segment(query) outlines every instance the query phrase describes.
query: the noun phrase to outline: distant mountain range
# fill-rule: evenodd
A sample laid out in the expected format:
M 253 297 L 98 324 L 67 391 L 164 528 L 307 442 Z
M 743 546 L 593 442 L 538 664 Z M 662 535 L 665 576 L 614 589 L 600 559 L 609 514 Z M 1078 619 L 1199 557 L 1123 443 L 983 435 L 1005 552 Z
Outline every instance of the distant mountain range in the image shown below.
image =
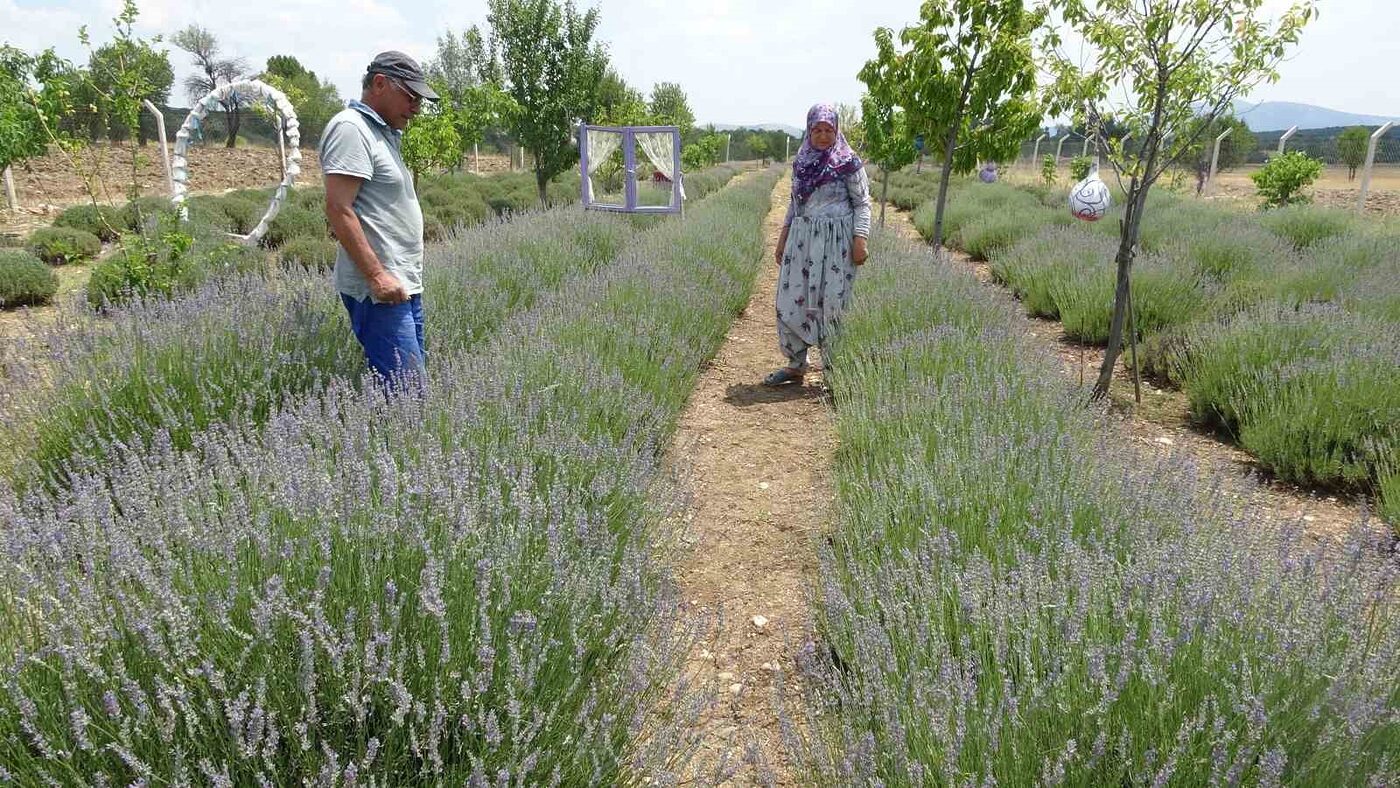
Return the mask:
M 731 131 L 739 128 L 754 129 L 766 131 L 782 131 L 795 138 L 801 138 L 804 132 L 801 128 L 785 124 L 764 123 L 758 124 L 723 124 L 715 123 L 714 127 L 716 131 Z M 708 124 L 696 124 L 702 128 Z
M 1337 128 L 1357 125 L 1366 126 L 1378 126 L 1391 121 L 1400 122 L 1400 118 L 1344 112 L 1302 103 L 1272 101 L 1255 104 L 1238 100 L 1235 105 L 1235 112 L 1253 132 L 1283 131 L 1297 125 L 1300 130 Z M 759 129 L 769 131 L 782 131 L 796 138 L 801 138 L 803 129 L 791 125 L 770 123 L 752 124 L 717 124 L 713 127 L 718 131 L 730 131 L 737 128 Z
M 1252 131 L 1259 132 L 1286 130 L 1296 125 L 1301 130 L 1343 127 L 1356 125 L 1367 126 L 1378 126 L 1391 121 L 1400 122 L 1400 118 L 1396 118 L 1343 112 L 1307 104 L 1273 101 L 1256 104 L 1240 101 L 1235 106 L 1236 113 Z

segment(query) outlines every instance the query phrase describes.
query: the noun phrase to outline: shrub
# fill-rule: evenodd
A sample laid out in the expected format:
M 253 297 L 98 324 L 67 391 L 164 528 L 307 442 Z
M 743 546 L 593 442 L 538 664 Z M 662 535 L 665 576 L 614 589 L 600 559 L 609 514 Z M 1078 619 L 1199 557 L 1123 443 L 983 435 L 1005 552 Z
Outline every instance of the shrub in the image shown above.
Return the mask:
M 187 255 L 194 238 L 173 228 L 167 223 L 167 229 L 162 232 L 153 231 L 127 236 L 111 254 L 94 268 L 87 285 L 87 299 L 94 309 L 121 303 L 131 298 L 168 297 L 174 293 L 180 281 L 187 277 L 186 269 L 192 264 Z
M 278 259 L 285 264 L 296 264 L 311 270 L 324 271 L 328 270 L 334 265 L 337 255 L 338 245 L 336 241 L 327 238 L 301 237 L 292 239 L 278 249 Z
M 1047 188 L 1053 186 L 1057 176 L 1057 162 L 1056 157 L 1052 154 L 1047 154 L 1042 158 L 1041 167 L 1041 177 L 1044 184 Z
M 96 236 L 104 242 L 115 240 L 125 227 L 125 220 L 120 210 L 111 207 L 86 204 L 67 208 L 54 220 L 54 226 L 71 228 L 84 231 Z
M 1266 208 L 1281 207 L 1297 203 L 1309 202 L 1311 198 L 1301 192 L 1321 175 L 1323 167 L 1322 162 L 1298 151 L 1293 151 L 1271 157 L 1268 162 L 1251 175 Z
M 43 261 L 52 265 L 60 265 L 81 260 L 94 258 L 101 253 L 102 242 L 95 234 L 69 227 L 50 227 L 38 229 L 31 233 L 26 246 L 31 253 Z
M 122 223 L 124 230 L 136 232 L 140 232 L 158 223 L 161 217 L 175 212 L 175 208 L 170 199 L 152 196 L 140 197 L 125 204 L 121 209 Z
M 266 203 L 242 197 L 228 196 L 219 199 L 215 209 L 224 217 L 224 223 L 229 232 L 241 235 L 246 235 L 254 229 L 266 211 L 267 207 Z
M 1094 160 L 1087 156 L 1075 156 L 1069 163 L 1069 169 L 1072 181 L 1077 182 L 1081 181 L 1088 177 Z
M 296 238 L 324 239 L 330 237 L 324 214 L 290 205 L 283 205 L 277 216 L 270 222 L 267 231 L 259 242 L 264 248 L 275 249 Z
M 1263 226 L 1299 249 L 1310 247 L 1321 241 L 1344 235 L 1354 228 L 1356 223 L 1354 215 L 1346 211 L 1302 205 L 1290 205 L 1266 213 L 1259 218 Z
M 1224 225 L 1186 237 L 1184 241 L 1184 253 L 1196 274 L 1224 281 L 1267 276 L 1270 269 L 1285 264 L 1293 255 L 1293 251 L 1273 234 L 1251 225 Z
M 40 305 L 49 303 L 57 292 L 58 280 L 53 270 L 40 259 L 25 251 L 4 249 L 0 253 L 0 308 Z

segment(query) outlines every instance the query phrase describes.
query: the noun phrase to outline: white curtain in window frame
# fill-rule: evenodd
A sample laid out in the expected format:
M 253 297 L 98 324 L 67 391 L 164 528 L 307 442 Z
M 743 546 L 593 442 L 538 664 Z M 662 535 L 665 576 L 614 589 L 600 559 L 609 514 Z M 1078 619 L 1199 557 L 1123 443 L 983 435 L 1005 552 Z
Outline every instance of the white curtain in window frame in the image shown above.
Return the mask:
M 587 142 L 588 172 L 585 180 L 588 193 L 588 202 L 593 202 L 594 197 L 592 179 L 592 173 L 605 162 L 615 152 L 621 148 L 623 141 L 623 136 L 620 132 L 600 131 L 589 130 L 586 134 Z
M 679 163 L 675 160 L 674 145 L 674 134 L 670 132 L 640 132 L 634 135 L 639 146 L 656 169 L 668 178 L 679 192 L 681 199 L 685 199 L 683 184 L 676 176 Z

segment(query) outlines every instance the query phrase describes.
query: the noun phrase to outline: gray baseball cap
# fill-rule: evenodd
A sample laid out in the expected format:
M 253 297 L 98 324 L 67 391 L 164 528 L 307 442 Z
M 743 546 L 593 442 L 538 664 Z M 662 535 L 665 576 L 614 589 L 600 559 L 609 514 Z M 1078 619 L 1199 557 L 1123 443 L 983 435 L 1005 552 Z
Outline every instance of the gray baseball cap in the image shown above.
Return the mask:
M 367 68 L 369 74 L 381 74 L 399 80 L 409 89 L 424 99 L 432 101 L 440 100 L 438 94 L 427 84 L 425 76 L 418 63 L 404 53 L 396 51 L 388 51 L 377 54 Z

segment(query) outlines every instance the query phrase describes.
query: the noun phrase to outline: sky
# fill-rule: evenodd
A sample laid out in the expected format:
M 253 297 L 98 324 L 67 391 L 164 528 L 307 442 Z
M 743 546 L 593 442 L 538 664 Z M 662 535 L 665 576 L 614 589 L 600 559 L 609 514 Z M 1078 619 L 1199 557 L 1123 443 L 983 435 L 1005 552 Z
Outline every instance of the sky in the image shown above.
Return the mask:
M 655 81 L 680 82 L 699 123 L 802 125 L 809 105 L 824 100 L 856 104 L 863 89 L 856 72 L 875 52 L 872 33 L 880 25 L 898 29 L 917 20 L 919 0 L 579 0 L 580 7 L 598 7 L 602 21 L 596 38 L 606 43 L 613 63 L 627 81 L 647 92 Z M 167 36 L 191 22 L 215 32 L 227 54 L 243 56 L 258 70 L 272 54 L 289 54 L 337 85 L 344 97 L 355 96 L 365 64 L 378 51 L 397 48 L 421 60 L 432 56 L 438 34 L 486 24 L 486 1 L 358 0 L 140 0 L 139 34 Z M 1400 30 L 1400 3 L 1395 0 L 1321 0 L 1321 16 L 1304 33 L 1300 46 L 1282 66 L 1280 82 L 1257 89 L 1249 99 L 1301 102 L 1344 111 L 1400 117 L 1400 86 L 1394 81 L 1394 31 Z M 31 51 L 51 47 L 73 60 L 87 60 L 76 30 L 85 23 L 96 44 L 111 38 L 111 19 L 120 9 L 120 0 L 0 0 L 0 40 Z M 171 49 L 177 79 L 189 73 L 188 56 Z M 1288 0 L 1266 0 L 1266 7 L 1281 8 Z

